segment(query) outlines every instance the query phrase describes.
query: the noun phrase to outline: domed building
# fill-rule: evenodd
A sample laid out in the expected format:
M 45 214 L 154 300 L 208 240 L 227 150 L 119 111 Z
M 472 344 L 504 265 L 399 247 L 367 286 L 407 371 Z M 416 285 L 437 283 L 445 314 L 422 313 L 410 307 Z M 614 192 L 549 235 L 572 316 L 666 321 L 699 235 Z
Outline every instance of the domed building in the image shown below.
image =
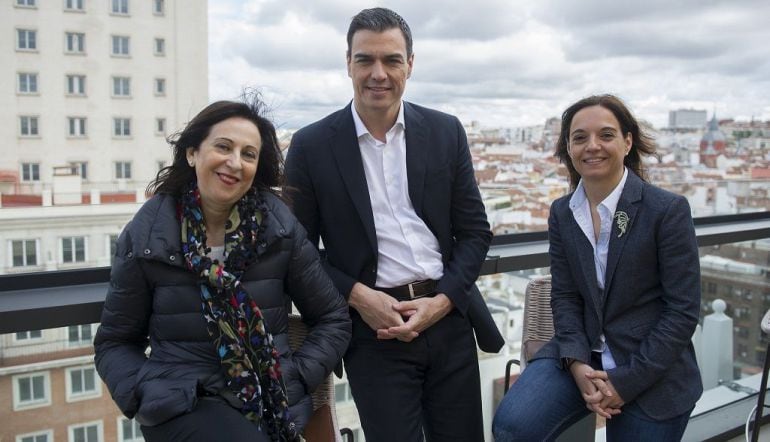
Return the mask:
M 716 118 L 716 113 L 708 123 L 707 129 L 700 142 L 700 162 L 710 168 L 716 168 L 716 158 L 720 155 L 724 155 L 726 146 L 726 135 L 720 130 L 718 122 Z

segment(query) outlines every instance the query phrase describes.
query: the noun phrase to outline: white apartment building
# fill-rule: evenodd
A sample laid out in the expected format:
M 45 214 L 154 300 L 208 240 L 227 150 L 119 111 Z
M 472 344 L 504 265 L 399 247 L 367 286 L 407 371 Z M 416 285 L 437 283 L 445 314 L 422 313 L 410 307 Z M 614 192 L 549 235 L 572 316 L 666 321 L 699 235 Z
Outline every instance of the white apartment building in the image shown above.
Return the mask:
M 39 193 L 52 185 L 53 172 L 79 174 L 85 191 L 93 188 L 130 191 L 144 186 L 171 157 L 164 137 L 177 130 L 208 102 L 207 0 L 5 0 L 0 3 L 0 52 L 4 60 L 0 65 L 0 133 L 0 192 L 7 194 Z

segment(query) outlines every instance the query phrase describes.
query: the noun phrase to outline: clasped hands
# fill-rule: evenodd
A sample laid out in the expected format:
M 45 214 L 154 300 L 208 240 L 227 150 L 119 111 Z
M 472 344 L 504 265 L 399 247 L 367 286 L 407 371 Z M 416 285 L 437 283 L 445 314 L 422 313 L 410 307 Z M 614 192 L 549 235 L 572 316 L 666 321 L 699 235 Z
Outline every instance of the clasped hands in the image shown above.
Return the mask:
M 615 389 L 605 371 L 593 369 L 590 365 L 575 360 L 570 366 L 570 370 L 575 381 L 586 403 L 588 409 L 607 419 L 611 419 L 613 416 L 621 413 L 621 408 L 624 404 L 623 400 Z
M 356 283 L 352 288 L 349 300 L 350 305 L 358 312 L 369 327 L 376 331 L 378 339 L 397 339 L 404 342 L 410 342 L 422 332 L 437 322 L 452 310 L 453 304 L 445 294 L 440 293 L 432 297 L 419 298 L 409 301 L 399 301 L 386 293 L 372 289 L 360 283 Z

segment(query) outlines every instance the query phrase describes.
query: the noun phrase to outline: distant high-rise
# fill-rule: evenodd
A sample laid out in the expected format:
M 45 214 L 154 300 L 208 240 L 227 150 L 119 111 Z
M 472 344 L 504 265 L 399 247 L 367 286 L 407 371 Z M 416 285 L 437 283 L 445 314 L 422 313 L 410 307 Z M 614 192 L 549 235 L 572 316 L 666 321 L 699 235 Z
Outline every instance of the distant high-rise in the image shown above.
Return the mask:
M 0 66 L 0 124 L 0 193 L 37 193 L 51 186 L 54 176 L 69 172 L 81 177 L 83 191 L 98 188 L 104 191 L 142 188 L 171 157 L 164 137 L 176 130 L 208 102 L 207 5 L 206 0 L 11 0 L 0 3 L 0 53 L 4 59 Z
M 669 128 L 686 129 L 698 129 L 702 128 L 706 125 L 707 117 L 707 110 L 683 109 L 669 111 Z

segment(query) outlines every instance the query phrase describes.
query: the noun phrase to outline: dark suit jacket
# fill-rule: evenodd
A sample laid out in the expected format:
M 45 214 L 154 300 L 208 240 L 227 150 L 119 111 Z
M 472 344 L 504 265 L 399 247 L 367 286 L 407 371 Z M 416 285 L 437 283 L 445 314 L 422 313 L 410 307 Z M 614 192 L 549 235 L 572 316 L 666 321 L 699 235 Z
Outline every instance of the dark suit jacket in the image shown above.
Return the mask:
M 552 203 L 549 221 L 549 231 L 552 284 L 551 304 L 554 316 L 555 337 L 534 357 L 571 358 L 589 363 L 591 348 L 595 348 L 603 332 L 618 368 L 607 370 L 611 382 L 626 403 L 634 401 L 651 417 L 661 420 L 677 416 L 691 409 L 702 393 L 702 384 L 691 339 L 698 321 L 700 305 L 700 275 L 698 250 L 689 206 L 685 198 L 650 185 L 630 171 L 616 210 L 627 214 L 630 220 L 624 234 L 620 232 L 617 221 L 613 220 L 609 248 L 604 292 L 598 288 L 591 245 L 575 220 L 569 207 L 570 194 Z
M 407 175 L 409 194 L 416 213 L 438 239 L 444 264 L 444 275 L 437 285 L 437 292 L 446 294 L 459 312 L 468 316 L 475 329 L 479 345 L 484 351 L 497 352 L 504 342 L 474 283 L 491 241 L 491 234 L 475 178 L 465 133 L 459 121 L 453 116 L 404 102 Z M 376 282 L 378 249 L 373 216 L 361 155 L 350 105 L 294 133 L 287 157 L 285 171 L 295 214 L 306 228 L 309 240 L 318 246 L 320 236 L 326 251 L 325 267 L 340 292 L 347 297 L 356 281 L 372 287 Z

